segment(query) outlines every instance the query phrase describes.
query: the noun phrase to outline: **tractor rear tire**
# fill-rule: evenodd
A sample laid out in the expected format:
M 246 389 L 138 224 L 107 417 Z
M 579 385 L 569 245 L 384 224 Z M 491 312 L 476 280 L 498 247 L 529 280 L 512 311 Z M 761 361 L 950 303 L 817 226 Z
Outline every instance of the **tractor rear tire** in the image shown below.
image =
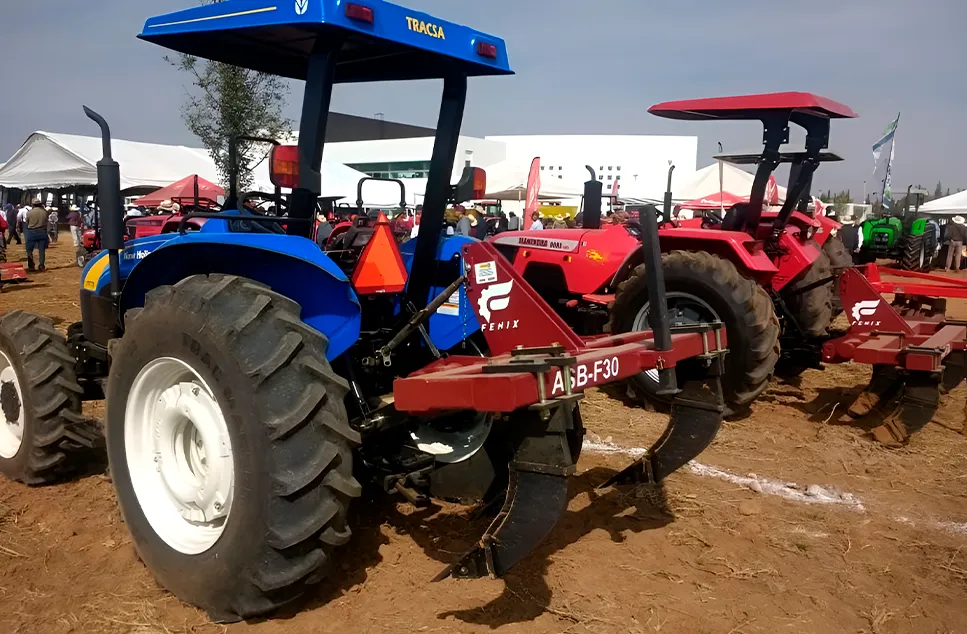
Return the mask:
M 790 295 L 785 301 L 786 306 L 800 327 L 807 336 L 816 337 L 822 337 L 826 334 L 833 317 L 833 307 L 832 302 L 834 282 L 833 281 L 796 295 Z M 833 274 L 829 256 L 824 251 L 820 251 L 819 257 L 811 266 L 783 289 L 783 294 L 832 276 Z
M 742 276 L 731 262 L 705 252 L 673 251 L 662 256 L 666 293 L 687 293 L 703 301 L 725 325 L 729 352 L 725 360 L 726 372 L 722 382 L 726 403 L 733 410 L 743 407 L 755 399 L 766 387 L 779 357 L 779 323 L 769 296 L 758 284 Z M 612 333 L 631 332 L 648 302 L 647 279 L 645 265 L 638 265 L 629 278 L 618 286 L 610 311 L 610 328 Z M 658 383 L 642 372 L 632 379 L 634 385 L 651 399 L 668 402 L 656 394 Z M 679 369 L 679 386 L 685 381 Z
M 141 559 L 164 586 L 181 599 L 205 610 L 215 621 L 230 622 L 266 614 L 304 594 L 308 586 L 325 577 L 333 550 L 351 539 L 346 513 L 351 499 L 359 496 L 362 489 L 353 476 L 353 449 L 361 437 L 349 425 L 343 398 L 349 385 L 331 369 L 325 355 L 328 339 L 302 321 L 298 303 L 246 278 L 215 274 L 193 276 L 148 292 L 145 307 L 125 313 L 126 332 L 115 349 L 107 389 L 108 456 L 121 510 Z M 192 509 L 171 485 L 184 482 L 167 476 L 193 450 L 196 430 L 204 471 L 197 487 L 208 486 L 209 479 L 230 472 L 231 495 L 211 507 L 223 513 L 203 516 L 209 532 L 200 543 L 190 541 L 198 522 Z M 164 418 L 151 419 L 150 403 L 169 403 L 168 394 L 176 390 L 175 406 L 201 393 L 214 415 L 191 417 L 188 403 L 185 410 L 182 436 L 189 438 L 180 460 L 163 460 L 164 452 L 155 453 L 156 468 L 150 462 L 152 437 L 162 432 Z M 163 363 L 180 365 L 182 374 L 149 381 L 150 371 Z M 209 444 L 201 424 L 224 426 L 220 443 Z M 133 459 L 140 452 L 148 461 Z
M 823 251 L 828 256 L 833 272 L 836 277 L 832 291 L 831 303 L 832 309 L 832 317 L 834 318 L 843 312 L 842 304 L 839 292 L 838 280 L 843 271 L 854 266 L 852 257 L 839 236 L 831 236 L 827 241 L 823 247 Z
M 912 235 L 906 237 L 903 243 L 903 247 L 900 262 L 902 269 L 910 271 L 919 271 L 928 269 L 932 261 L 933 252 L 935 247 L 931 248 L 928 254 L 927 245 L 923 234 L 914 236 Z
M 75 361 L 69 352 L 64 336 L 55 329 L 52 320 L 17 309 L 0 317 L 0 402 L 3 418 L 0 430 L 0 472 L 9 478 L 31 485 L 41 485 L 59 480 L 83 463 L 92 448 L 98 444 L 100 434 L 95 425 L 81 414 L 81 396 L 84 392 L 75 375 Z

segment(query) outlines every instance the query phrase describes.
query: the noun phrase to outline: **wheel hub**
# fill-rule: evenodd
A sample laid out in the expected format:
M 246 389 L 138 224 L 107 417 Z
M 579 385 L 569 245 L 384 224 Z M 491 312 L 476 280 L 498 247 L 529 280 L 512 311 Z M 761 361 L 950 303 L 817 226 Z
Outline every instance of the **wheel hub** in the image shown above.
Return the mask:
M 679 292 L 667 292 L 666 297 L 667 315 L 670 326 L 696 325 L 702 323 L 710 323 L 721 319 L 710 305 L 700 298 L 689 293 Z M 646 302 L 640 310 L 633 323 L 633 331 L 639 331 L 651 329 L 648 320 L 650 313 L 650 304 Z M 645 371 L 646 376 L 657 383 L 659 379 L 657 370 L 653 369 Z
M 220 537 L 230 516 L 234 489 L 234 459 L 228 427 L 216 398 L 201 376 L 188 364 L 176 358 L 163 357 L 146 364 L 132 383 L 125 410 L 124 435 L 125 454 L 132 487 L 145 517 L 157 535 L 170 547 L 185 554 L 199 554 L 211 548 Z
M 0 457 L 7 458 L 12 458 L 18 453 L 23 441 L 25 418 L 22 395 L 14 367 L 5 353 L 0 352 L 0 410 L 4 419 L 0 423 Z
M 164 391 L 158 399 L 159 413 L 155 427 L 154 459 L 163 481 L 171 497 L 179 506 L 178 512 L 188 521 L 201 523 L 209 522 L 227 515 L 227 502 L 231 481 L 223 477 L 231 472 L 231 467 L 223 462 L 232 460 L 228 442 L 211 423 L 216 414 L 217 406 L 212 398 L 195 383 L 181 383 Z

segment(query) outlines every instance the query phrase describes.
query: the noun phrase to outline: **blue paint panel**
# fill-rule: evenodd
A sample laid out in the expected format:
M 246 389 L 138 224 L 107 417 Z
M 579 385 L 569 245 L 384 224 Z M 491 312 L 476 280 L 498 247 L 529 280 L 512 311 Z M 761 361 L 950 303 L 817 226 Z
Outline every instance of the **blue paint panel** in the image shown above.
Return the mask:
M 302 320 L 329 337 L 327 357 L 331 360 L 342 354 L 358 340 L 361 322 L 361 308 L 349 282 L 338 266 L 311 241 L 303 238 L 278 234 L 220 233 L 214 230 L 225 222 L 208 220 L 201 231 L 184 234 L 169 234 L 133 241 L 125 246 L 125 253 L 134 253 L 133 264 L 121 272 L 126 279 L 121 300 L 122 311 L 143 305 L 145 294 L 154 287 L 174 283 L 191 275 L 209 273 L 221 273 L 241 276 L 261 282 L 300 304 Z M 106 271 L 99 280 L 100 287 L 108 283 L 109 275 Z M 147 255 L 137 256 L 147 250 Z
M 439 349 L 447 350 L 462 342 L 480 329 L 479 322 L 467 298 L 465 289 L 462 285 L 458 290 L 458 315 L 447 314 L 449 307 L 445 307 L 430 317 L 428 324 L 430 338 Z M 447 262 L 459 257 L 460 272 L 463 270 L 463 262 L 460 256 L 463 245 L 476 240 L 472 238 L 459 236 L 441 238 L 436 261 Z M 400 247 L 402 258 L 408 273 L 413 261 L 416 240 L 409 240 Z M 446 289 L 443 287 L 431 287 L 429 294 L 428 301 L 434 298 Z
M 276 75 L 299 76 L 295 70 L 306 57 L 305 47 L 283 45 L 308 35 L 340 32 L 370 36 L 357 42 L 388 50 L 390 54 L 420 52 L 426 54 L 417 68 L 406 69 L 401 63 L 400 71 L 407 71 L 408 77 L 443 77 L 449 65 L 444 60 L 458 60 L 467 76 L 511 74 L 506 47 L 503 39 L 382 0 L 359 0 L 353 3 L 373 9 L 373 24 L 348 18 L 345 13 L 348 0 L 228 0 L 218 3 L 196 7 L 148 19 L 139 37 L 173 49 L 250 68 L 251 62 L 275 69 Z M 337 81 L 365 81 L 390 78 L 372 76 L 372 72 L 362 71 L 362 76 L 337 71 Z M 478 41 L 496 47 L 497 59 L 486 58 L 477 52 Z M 244 41 L 259 42 L 261 61 L 251 60 Z M 420 24 L 434 26 L 423 29 Z

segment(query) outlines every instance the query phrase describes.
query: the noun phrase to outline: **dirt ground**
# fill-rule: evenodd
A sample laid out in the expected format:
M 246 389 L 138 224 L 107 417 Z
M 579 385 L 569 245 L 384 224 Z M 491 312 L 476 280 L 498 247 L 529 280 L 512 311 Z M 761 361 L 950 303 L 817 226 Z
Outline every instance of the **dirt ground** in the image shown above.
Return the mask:
M 397 498 L 380 497 L 356 503 L 353 542 L 340 553 L 334 575 L 303 603 L 268 621 L 222 626 L 168 595 L 139 561 L 115 504 L 111 483 L 103 466 L 72 482 L 34 489 L 0 480 L 0 634 L 106 632 L 123 634 L 373 632 L 501 632 L 516 633 L 685 632 L 689 633 L 820 632 L 926 633 L 967 631 L 967 508 L 964 489 L 967 439 L 960 434 L 966 390 L 963 386 L 946 396 L 940 414 L 902 450 L 886 450 L 873 443 L 862 429 L 829 424 L 870 377 L 866 367 L 845 365 L 805 373 L 797 383 L 774 383 L 745 419 L 730 421 L 699 463 L 670 477 L 661 502 L 650 490 L 593 490 L 659 434 L 666 416 L 627 406 L 603 392 L 590 393 L 582 409 L 589 434 L 567 513 L 544 544 L 501 580 L 429 582 L 482 532 L 484 521 L 471 521 L 462 507 L 417 512 Z M 64 328 L 79 317 L 76 268 L 70 265 L 71 249 L 63 242 L 51 248 L 49 272 L 34 275 L 35 283 L 3 290 L 0 311 L 22 308 L 50 315 Z M 950 313 L 967 318 L 966 306 L 953 306 Z M 22 248 L 14 246 L 10 256 L 23 256 Z

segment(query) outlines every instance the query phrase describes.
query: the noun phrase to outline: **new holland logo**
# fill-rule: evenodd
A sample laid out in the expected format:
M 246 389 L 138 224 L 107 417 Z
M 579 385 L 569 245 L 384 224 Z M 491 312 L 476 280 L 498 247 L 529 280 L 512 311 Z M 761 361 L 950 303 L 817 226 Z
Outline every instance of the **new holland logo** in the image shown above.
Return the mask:
M 513 280 L 502 283 L 495 283 L 484 288 L 478 301 L 478 312 L 488 323 L 482 326 L 482 330 L 490 331 L 516 329 L 520 320 L 492 321 L 492 313 L 507 309 L 509 305 L 509 296 L 513 287 Z
M 868 319 L 875 314 L 881 300 L 876 299 L 872 300 L 866 300 L 855 303 L 852 308 L 852 316 L 855 324 L 861 326 L 879 326 L 881 322 L 879 320 L 875 321 Z
M 295 12 L 300 16 L 305 14 L 308 10 L 309 0 L 295 0 Z

